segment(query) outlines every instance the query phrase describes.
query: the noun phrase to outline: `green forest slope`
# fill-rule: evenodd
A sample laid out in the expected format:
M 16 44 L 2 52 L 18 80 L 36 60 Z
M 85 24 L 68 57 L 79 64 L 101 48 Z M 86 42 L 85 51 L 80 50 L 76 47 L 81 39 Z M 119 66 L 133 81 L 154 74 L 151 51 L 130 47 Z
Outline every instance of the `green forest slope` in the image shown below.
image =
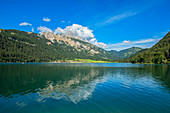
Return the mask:
M 6 30 L 0 29 L 0 62 L 47 62 L 59 60 L 76 59 L 74 58 L 88 59 L 108 61 L 113 60 L 118 57 L 116 55 L 108 53 L 108 52 L 103 49 L 96 46 L 83 41 L 77 39 L 71 38 L 70 39 L 80 43 L 88 45 L 90 48 L 91 46 L 90 50 L 83 50 L 81 51 L 77 50 L 73 47 L 64 43 L 58 43 L 57 41 L 53 43 L 49 40 L 42 36 L 39 36 L 39 34 L 26 32 L 17 30 Z M 100 52 L 95 54 L 90 54 L 89 51 L 92 49 L 98 51 Z M 52 44 L 47 44 L 50 42 Z
M 154 63 L 159 64 L 166 63 L 170 63 L 170 32 L 168 32 L 159 42 L 149 49 L 143 50 L 138 52 L 127 59 L 120 61 L 123 62 L 139 63 Z

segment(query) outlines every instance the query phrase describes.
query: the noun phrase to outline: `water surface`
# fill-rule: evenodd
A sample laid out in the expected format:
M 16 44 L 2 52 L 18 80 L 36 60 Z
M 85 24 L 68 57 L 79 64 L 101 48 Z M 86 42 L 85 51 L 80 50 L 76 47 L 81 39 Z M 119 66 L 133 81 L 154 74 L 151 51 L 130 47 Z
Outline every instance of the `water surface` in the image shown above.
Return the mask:
M 42 64 L 40 63 L 20 64 L 13 63 L 11 64 L 0 64 L 0 113 L 44 113 L 170 113 L 170 65 L 154 65 L 132 64 L 117 63 L 97 64 L 58 64 L 46 63 Z

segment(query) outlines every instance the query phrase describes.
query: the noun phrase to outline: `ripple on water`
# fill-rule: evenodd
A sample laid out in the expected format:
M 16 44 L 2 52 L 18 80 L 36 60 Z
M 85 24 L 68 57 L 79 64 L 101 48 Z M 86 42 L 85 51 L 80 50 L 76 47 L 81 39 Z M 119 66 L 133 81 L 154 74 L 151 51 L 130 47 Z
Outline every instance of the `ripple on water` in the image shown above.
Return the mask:
M 43 112 L 73 112 L 104 113 L 115 112 L 113 113 L 127 112 L 131 113 L 146 112 L 146 113 L 155 112 L 168 113 L 170 110 L 170 97 L 169 90 L 170 84 L 166 73 L 170 73 L 170 69 L 169 66 L 161 65 L 148 65 L 116 64 L 35 64 L 29 64 L 25 65 L 6 65 L 0 66 L 0 70 L 2 70 L 0 76 L 0 113 L 7 112 L 16 112 L 14 113 L 23 112 L 36 112 L 34 113 Z

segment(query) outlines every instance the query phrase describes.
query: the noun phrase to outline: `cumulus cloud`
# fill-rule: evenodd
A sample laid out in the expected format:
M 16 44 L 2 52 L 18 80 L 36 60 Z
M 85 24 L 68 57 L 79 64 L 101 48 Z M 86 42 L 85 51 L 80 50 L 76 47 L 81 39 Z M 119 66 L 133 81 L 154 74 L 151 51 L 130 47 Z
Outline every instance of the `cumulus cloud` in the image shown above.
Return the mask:
M 94 36 L 92 32 L 94 32 L 86 27 L 81 26 L 83 25 L 74 24 L 71 26 L 67 26 L 67 27 L 63 29 L 59 27 L 55 30 L 55 34 L 60 33 L 65 33 L 69 31 L 73 32 L 74 34 L 75 35 L 81 37 L 83 39 L 89 39 L 94 38 Z
M 65 21 L 60 21 L 63 23 L 65 23 Z
M 71 31 L 74 35 L 79 37 L 83 40 L 98 46 L 102 48 L 109 48 L 106 46 L 108 45 L 101 42 L 97 42 L 99 41 L 95 38 L 94 37 L 93 30 L 91 30 L 87 27 L 81 26 L 83 25 L 74 24 L 70 26 L 67 26 L 67 27 L 63 29 L 59 27 L 58 28 L 54 30 L 54 34 L 63 33 L 68 33 L 66 32 Z
M 44 16 L 43 21 L 50 22 L 52 20 L 47 17 L 45 17 Z
M 18 24 L 21 26 L 32 26 L 32 24 L 25 22 Z
M 38 30 L 40 34 L 43 32 L 52 32 L 52 30 L 51 29 L 44 26 L 41 26 L 36 29 Z
M 95 45 L 104 49 L 107 49 L 108 47 L 108 45 L 102 42 L 97 42 L 99 41 L 95 38 L 93 38 L 88 41 L 88 42 Z
M 104 43 L 100 42 L 97 42 L 97 41 L 93 44 L 96 45 L 99 47 L 104 48 L 102 49 L 107 49 L 108 47 L 108 45 Z
M 55 28 L 54 34 L 63 33 L 65 33 L 64 29 L 63 29 L 59 27 L 56 29 Z

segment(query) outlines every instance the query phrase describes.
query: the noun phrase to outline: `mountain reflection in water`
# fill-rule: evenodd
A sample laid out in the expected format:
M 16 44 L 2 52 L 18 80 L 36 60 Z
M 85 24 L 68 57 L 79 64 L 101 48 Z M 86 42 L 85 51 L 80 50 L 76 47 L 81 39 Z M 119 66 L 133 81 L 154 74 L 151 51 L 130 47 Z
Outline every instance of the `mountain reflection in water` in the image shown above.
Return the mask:
M 165 93 L 166 95 L 164 98 L 168 98 L 166 96 L 169 95 L 170 87 L 169 65 L 135 65 L 131 64 L 128 66 L 109 66 L 97 66 L 101 64 L 96 64 L 92 66 L 88 65 L 74 64 L 60 64 L 27 64 L 25 65 L 0 65 L 1 74 L 0 77 L 0 101 L 4 101 L 0 105 L 2 108 L 8 100 L 15 105 L 19 107 L 23 108 L 31 104 L 32 102 L 37 103 L 46 103 L 47 106 L 48 101 L 52 99 L 60 101 L 60 103 L 64 102 L 70 102 L 76 104 L 89 100 L 93 103 L 101 100 L 101 102 L 107 101 L 112 103 L 113 102 L 117 102 L 118 99 L 121 103 L 125 101 L 130 105 L 131 99 L 132 99 L 131 94 L 135 98 L 135 95 L 140 101 L 141 95 L 146 96 L 152 94 L 152 96 L 159 92 L 160 94 Z M 128 99 L 119 98 L 126 95 Z M 164 104 L 169 104 L 167 100 Z M 137 99 L 132 100 L 137 101 Z
M 65 79 L 64 81 L 60 81 L 52 82 L 48 81 L 47 86 L 44 88 L 39 90 L 38 92 L 42 100 L 45 98 L 47 98 L 51 97 L 55 99 L 59 99 L 64 98 L 64 99 L 69 101 L 69 100 L 75 103 L 79 102 L 79 101 L 88 99 L 92 94 L 95 88 L 98 83 L 101 83 L 106 81 L 106 78 L 102 77 L 105 74 L 106 70 L 91 68 L 93 69 L 85 69 L 86 71 L 87 72 L 83 71 L 83 68 L 79 69 L 81 70 L 77 69 L 72 69 L 75 70 L 73 73 L 69 73 L 72 75 L 69 79 Z M 80 70 L 77 72 L 75 72 L 77 70 Z

